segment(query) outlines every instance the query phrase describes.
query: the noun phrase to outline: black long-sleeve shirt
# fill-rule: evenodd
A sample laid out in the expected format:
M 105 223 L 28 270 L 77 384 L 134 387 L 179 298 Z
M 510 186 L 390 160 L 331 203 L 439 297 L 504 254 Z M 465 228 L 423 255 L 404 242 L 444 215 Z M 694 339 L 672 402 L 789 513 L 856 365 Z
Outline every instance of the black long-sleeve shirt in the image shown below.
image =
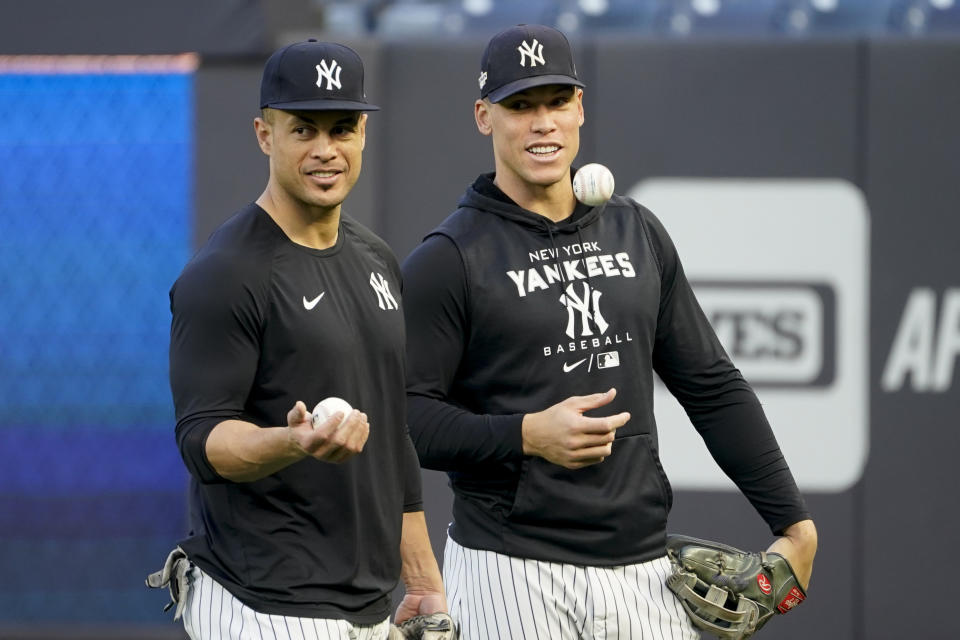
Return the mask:
M 191 533 L 180 545 L 195 563 L 244 603 L 261 613 L 322 618 L 340 618 L 359 623 L 376 623 L 390 616 L 389 597 L 401 574 L 399 549 L 403 512 L 422 510 L 419 465 L 405 425 L 404 366 L 404 327 L 398 263 L 385 243 L 354 220 L 342 216 L 336 245 L 323 251 L 293 244 L 264 210 L 251 204 L 225 223 L 189 263 L 171 290 L 170 378 L 177 419 L 176 438 L 191 478 Z M 286 413 L 301 399 L 310 408 L 326 396 L 339 396 L 369 416 L 370 433 L 363 452 L 346 462 L 334 465 L 308 457 L 255 482 L 231 482 L 218 475 L 205 456 L 205 441 L 215 426 L 226 419 L 244 420 L 263 427 L 286 425 Z
M 629 199 L 616 196 L 601 209 L 578 206 L 571 217 L 559 224 L 520 208 L 494 186 L 490 176 L 481 176 L 462 198 L 458 209 L 403 262 L 408 336 L 408 423 L 423 466 L 448 471 L 455 497 L 451 536 L 461 544 L 518 556 L 591 565 L 612 565 L 646 560 L 662 554 L 672 490 L 659 462 L 656 424 L 653 415 L 654 370 L 682 404 L 716 460 L 776 533 L 809 515 L 755 394 L 728 358 L 694 297 L 669 236 L 651 212 Z M 522 415 L 544 409 L 568 397 L 604 391 L 614 386 L 619 391 L 615 401 L 594 413 L 600 416 L 628 410 L 633 418 L 617 431 L 612 455 L 598 465 L 572 471 L 522 453 Z

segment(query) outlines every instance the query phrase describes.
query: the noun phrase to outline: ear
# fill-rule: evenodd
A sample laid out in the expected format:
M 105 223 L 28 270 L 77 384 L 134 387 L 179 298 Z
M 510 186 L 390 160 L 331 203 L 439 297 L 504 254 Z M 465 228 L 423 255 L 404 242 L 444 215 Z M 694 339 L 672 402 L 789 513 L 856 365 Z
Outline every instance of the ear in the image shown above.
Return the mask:
M 585 116 L 583 104 L 583 90 L 577 87 L 576 92 L 576 97 L 578 112 L 578 121 L 580 126 L 584 125 L 585 120 Z
M 475 120 L 479 131 L 482 135 L 489 136 L 492 132 L 492 127 L 490 122 L 491 116 L 490 110 L 492 109 L 492 104 L 485 100 L 479 99 L 475 103 Z
M 361 143 L 361 150 L 365 149 L 365 129 L 367 121 L 367 113 L 363 112 L 360 116 L 358 120 L 358 130 L 360 135 Z
M 272 128 L 271 124 L 261 117 L 254 118 L 254 128 L 258 143 L 263 153 L 269 156 L 271 153 L 271 142 Z

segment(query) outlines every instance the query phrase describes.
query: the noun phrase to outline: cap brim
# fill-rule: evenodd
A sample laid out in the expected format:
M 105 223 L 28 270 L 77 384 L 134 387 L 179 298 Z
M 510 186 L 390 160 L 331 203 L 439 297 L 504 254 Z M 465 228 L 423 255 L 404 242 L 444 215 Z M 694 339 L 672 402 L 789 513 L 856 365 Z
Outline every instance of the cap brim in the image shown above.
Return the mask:
M 544 75 L 519 79 L 489 92 L 485 97 L 494 103 L 499 102 L 511 95 L 530 88 L 547 85 L 561 85 L 576 86 L 582 88 L 586 86 L 583 83 L 567 75 Z
M 263 105 L 262 109 L 267 107 L 276 109 L 292 111 L 373 111 L 381 110 L 379 106 L 363 102 L 340 100 L 307 100 L 305 101 L 299 101 L 275 103 Z

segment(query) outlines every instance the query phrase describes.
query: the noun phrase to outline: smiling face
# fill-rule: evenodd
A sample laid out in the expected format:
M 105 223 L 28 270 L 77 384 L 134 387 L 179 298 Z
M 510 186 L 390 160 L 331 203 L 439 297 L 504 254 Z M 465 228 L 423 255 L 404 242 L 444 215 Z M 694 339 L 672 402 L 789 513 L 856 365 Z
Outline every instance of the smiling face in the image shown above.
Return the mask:
M 285 111 L 265 108 L 263 117 L 255 119 L 255 128 L 261 149 L 270 157 L 270 176 L 268 188 L 273 198 L 284 205 L 322 213 L 338 210 L 360 175 L 365 137 L 366 114 L 354 111 Z
M 571 190 L 570 167 L 579 150 L 579 129 L 584 119 L 581 89 L 567 85 L 546 85 L 515 93 L 497 103 L 479 99 L 475 105 L 475 117 L 480 133 L 492 136 L 496 173 L 496 183 L 504 192 L 518 202 L 525 199 L 527 194 L 535 195 L 550 190 Z

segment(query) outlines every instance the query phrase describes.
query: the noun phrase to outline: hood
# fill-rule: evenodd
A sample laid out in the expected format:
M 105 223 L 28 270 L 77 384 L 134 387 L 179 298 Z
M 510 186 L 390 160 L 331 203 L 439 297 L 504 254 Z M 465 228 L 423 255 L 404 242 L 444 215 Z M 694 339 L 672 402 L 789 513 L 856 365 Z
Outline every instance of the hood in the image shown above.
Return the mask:
M 559 222 L 555 222 L 541 215 L 520 207 L 493 183 L 494 173 L 481 174 L 461 197 L 458 203 L 458 207 L 469 207 L 487 212 L 516 223 L 540 234 L 547 235 L 574 233 L 596 221 L 603 210 L 603 206 L 591 207 L 578 202 L 571 216 Z M 576 169 L 571 168 L 571 181 Z

